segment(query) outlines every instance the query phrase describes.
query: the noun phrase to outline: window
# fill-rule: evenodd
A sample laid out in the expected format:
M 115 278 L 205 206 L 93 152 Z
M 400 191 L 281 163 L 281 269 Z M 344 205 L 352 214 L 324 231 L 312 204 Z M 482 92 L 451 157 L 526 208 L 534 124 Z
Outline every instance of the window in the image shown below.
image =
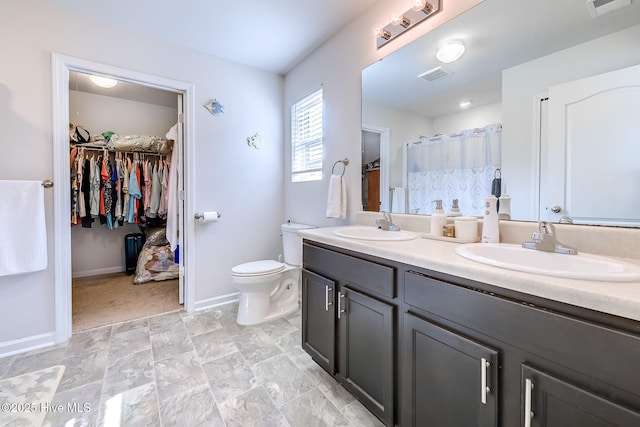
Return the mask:
M 298 182 L 322 180 L 323 134 L 323 96 L 322 87 L 319 90 L 304 98 L 293 105 L 291 109 L 292 176 L 292 182 Z

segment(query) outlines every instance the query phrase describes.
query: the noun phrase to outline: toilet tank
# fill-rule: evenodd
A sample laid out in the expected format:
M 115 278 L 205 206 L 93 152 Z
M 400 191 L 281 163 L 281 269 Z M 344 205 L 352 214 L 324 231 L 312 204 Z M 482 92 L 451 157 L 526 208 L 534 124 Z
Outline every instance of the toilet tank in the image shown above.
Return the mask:
M 282 231 L 284 258 L 284 262 L 293 266 L 302 266 L 302 238 L 296 234 L 298 230 L 316 228 L 315 226 L 295 223 L 286 223 L 281 226 Z

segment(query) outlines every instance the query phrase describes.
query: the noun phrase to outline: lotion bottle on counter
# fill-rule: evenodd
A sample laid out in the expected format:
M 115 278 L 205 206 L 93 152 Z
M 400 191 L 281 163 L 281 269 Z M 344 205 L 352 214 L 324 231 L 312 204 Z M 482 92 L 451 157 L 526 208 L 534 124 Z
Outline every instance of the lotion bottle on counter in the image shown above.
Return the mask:
M 482 242 L 487 243 L 499 243 L 499 221 L 497 209 L 497 198 L 493 195 L 485 197 L 485 209 L 482 230 Z
M 443 235 L 443 227 L 447 222 L 447 218 L 445 214 L 443 209 L 442 200 L 438 199 L 433 201 L 436 205 L 435 212 L 431 215 L 430 222 L 430 235 L 441 236 Z

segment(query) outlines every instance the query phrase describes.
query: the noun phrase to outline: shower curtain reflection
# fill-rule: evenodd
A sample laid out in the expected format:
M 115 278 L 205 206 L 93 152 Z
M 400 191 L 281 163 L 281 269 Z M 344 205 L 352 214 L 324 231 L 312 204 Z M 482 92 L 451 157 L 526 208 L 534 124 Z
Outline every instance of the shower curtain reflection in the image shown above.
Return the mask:
M 432 214 L 435 208 L 433 200 L 442 199 L 446 210 L 450 206 L 453 199 L 458 199 L 462 215 L 483 216 L 484 198 L 492 192 L 492 181 L 497 169 L 501 169 L 501 139 L 502 125 L 492 124 L 481 128 L 477 128 L 450 135 L 438 135 L 407 144 L 407 162 L 408 206 L 409 212 L 417 212 L 421 214 Z

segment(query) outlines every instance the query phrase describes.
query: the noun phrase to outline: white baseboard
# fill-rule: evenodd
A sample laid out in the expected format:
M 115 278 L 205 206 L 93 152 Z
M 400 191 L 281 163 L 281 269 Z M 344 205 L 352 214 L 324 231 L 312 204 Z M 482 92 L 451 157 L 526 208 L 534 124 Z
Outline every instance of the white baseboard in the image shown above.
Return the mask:
M 72 278 L 78 278 L 109 274 L 125 272 L 125 268 L 121 266 L 116 267 L 111 267 L 91 270 L 77 271 L 72 272 Z
M 9 356 L 54 345 L 55 343 L 55 332 L 49 332 L 47 333 L 41 334 L 9 341 L 0 343 L 0 358 Z
M 233 303 L 239 301 L 239 291 L 234 293 L 226 294 L 220 296 L 198 301 L 195 304 L 195 311 L 202 310 L 218 306 Z

